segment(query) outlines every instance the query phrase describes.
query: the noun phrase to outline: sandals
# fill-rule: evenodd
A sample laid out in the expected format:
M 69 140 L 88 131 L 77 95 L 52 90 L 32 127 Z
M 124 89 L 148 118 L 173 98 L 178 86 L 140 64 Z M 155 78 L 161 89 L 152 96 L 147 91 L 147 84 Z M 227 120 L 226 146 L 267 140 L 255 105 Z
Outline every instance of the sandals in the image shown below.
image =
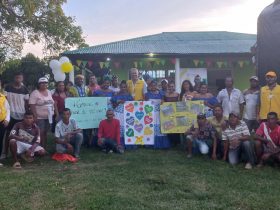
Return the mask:
M 34 157 L 30 157 L 28 156 L 24 153 L 20 155 L 21 158 L 27 162 L 30 163 L 34 161 Z
M 22 168 L 20 162 L 16 162 L 13 164 L 13 168 L 16 169 L 21 169 Z

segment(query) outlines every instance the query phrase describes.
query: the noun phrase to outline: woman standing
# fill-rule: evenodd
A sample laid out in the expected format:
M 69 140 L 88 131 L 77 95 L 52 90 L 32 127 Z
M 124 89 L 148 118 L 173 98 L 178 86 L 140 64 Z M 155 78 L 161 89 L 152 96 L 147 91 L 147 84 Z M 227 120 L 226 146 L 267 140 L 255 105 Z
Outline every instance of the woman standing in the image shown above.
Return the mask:
M 175 82 L 172 81 L 168 83 L 167 91 L 163 99 L 164 99 L 164 102 L 178 102 L 180 97 L 180 94 L 175 91 Z M 177 146 L 180 142 L 180 134 L 173 133 L 171 134 L 167 134 L 168 138 L 169 138 L 170 142 L 173 146 Z
M 38 80 L 38 89 L 33 91 L 30 96 L 29 102 L 32 113 L 33 111 L 35 121 L 38 126 L 40 130 L 40 134 L 41 144 L 45 149 L 46 145 L 47 137 L 47 132 L 53 120 L 52 119 L 55 110 L 56 115 L 59 116 L 59 114 L 56 107 L 50 91 L 46 88 L 48 88 L 48 79 L 44 77 L 43 77 Z
M 196 93 L 194 90 L 193 86 L 189 80 L 184 80 L 181 87 L 180 100 L 183 101 L 192 100 L 192 99 Z
M 179 101 L 180 95 L 180 94 L 175 91 L 175 82 L 172 81 L 168 83 L 167 90 L 165 94 L 163 100 L 164 98 L 164 102 L 175 102 Z
M 163 100 L 163 96 L 157 87 L 157 83 L 154 79 L 150 84 L 150 91 L 145 94 L 145 100 L 147 101 L 151 101 L 155 108 L 154 113 L 154 129 L 155 135 L 154 148 L 161 149 L 169 148 L 170 147 L 170 143 L 169 140 L 167 136 L 161 133 L 160 124 L 160 105 Z
M 208 92 L 208 88 L 207 84 L 203 83 L 200 86 L 200 93 L 196 93 L 192 99 L 193 101 L 200 100 L 204 101 L 204 105 L 206 106 L 205 114 L 206 112 L 206 117 L 210 117 L 213 116 L 213 108 L 219 103 L 214 95 Z
M 56 87 L 55 91 L 52 96 L 53 99 L 57 108 L 59 115 L 60 116 L 56 116 L 56 113 L 54 116 L 55 121 L 62 119 L 62 115 L 63 111 L 65 108 L 65 99 L 68 97 L 72 97 L 70 93 L 67 90 L 63 81 L 60 81 L 56 83 Z M 52 125 L 52 132 L 54 132 L 56 123 L 54 122 Z
M 113 97 L 114 93 L 110 88 L 109 90 L 110 84 L 110 80 L 109 78 L 105 78 L 105 80 L 104 78 L 102 82 L 101 80 L 101 89 L 96 90 L 93 94 L 93 96 L 98 97 L 111 97 L 109 98 Z

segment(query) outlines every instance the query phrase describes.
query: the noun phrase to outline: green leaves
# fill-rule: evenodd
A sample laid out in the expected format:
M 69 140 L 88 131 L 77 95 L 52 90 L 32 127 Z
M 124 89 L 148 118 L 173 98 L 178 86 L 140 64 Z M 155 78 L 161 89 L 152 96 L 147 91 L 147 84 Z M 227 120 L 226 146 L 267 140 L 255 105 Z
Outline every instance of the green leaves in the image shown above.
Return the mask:
M 21 52 L 21 49 L 24 42 L 29 41 L 33 43 L 39 42 L 44 44 L 44 49 L 46 54 L 56 55 L 65 50 L 67 50 L 73 47 L 82 45 L 85 41 L 82 35 L 82 31 L 81 27 L 75 25 L 75 20 L 71 17 L 65 16 L 62 6 L 67 0 L 16 0 L 12 1 L 8 0 L 0 0 L 0 36 L 6 36 L 6 39 L 0 38 L 0 48 L 5 48 L 6 51 L 14 51 L 18 53 Z M 17 42 L 21 40 L 20 44 L 13 47 L 12 50 L 10 43 Z

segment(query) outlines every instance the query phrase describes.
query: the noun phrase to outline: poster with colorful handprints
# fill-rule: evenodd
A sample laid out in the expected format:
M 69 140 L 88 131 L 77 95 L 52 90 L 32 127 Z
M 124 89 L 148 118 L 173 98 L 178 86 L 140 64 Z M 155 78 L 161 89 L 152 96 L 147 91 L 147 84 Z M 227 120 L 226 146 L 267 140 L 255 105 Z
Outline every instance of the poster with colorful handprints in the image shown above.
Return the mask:
M 125 144 L 128 145 L 153 145 L 154 143 L 154 107 L 151 102 L 147 101 L 129 101 L 124 103 L 124 126 L 125 130 L 124 134 L 125 138 Z
M 192 125 L 196 124 L 196 118 L 198 113 L 204 113 L 205 111 L 204 101 L 188 101 L 186 102 L 169 102 L 163 103 L 160 107 L 160 112 L 161 132 L 164 133 L 185 133 Z

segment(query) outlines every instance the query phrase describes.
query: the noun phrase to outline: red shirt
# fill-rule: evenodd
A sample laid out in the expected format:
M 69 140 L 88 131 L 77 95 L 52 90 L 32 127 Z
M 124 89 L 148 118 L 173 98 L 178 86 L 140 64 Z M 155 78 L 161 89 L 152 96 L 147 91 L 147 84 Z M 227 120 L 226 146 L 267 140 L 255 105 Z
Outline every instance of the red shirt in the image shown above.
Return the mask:
M 114 140 L 119 144 L 120 144 L 120 124 L 119 120 L 115 119 L 112 119 L 112 121 L 108 121 L 107 119 L 100 121 L 98 132 L 98 138 L 108 138 Z
M 276 145 L 280 145 L 280 127 L 279 125 L 275 125 L 277 126 L 272 130 L 271 129 L 267 124 L 266 122 L 266 128 L 267 126 L 268 133 L 270 137 Z M 265 122 L 263 122 L 257 130 L 256 133 L 257 135 L 262 137 L 265 138 L 266 138 L 266 136 L 264 132 L 264 128 Z

